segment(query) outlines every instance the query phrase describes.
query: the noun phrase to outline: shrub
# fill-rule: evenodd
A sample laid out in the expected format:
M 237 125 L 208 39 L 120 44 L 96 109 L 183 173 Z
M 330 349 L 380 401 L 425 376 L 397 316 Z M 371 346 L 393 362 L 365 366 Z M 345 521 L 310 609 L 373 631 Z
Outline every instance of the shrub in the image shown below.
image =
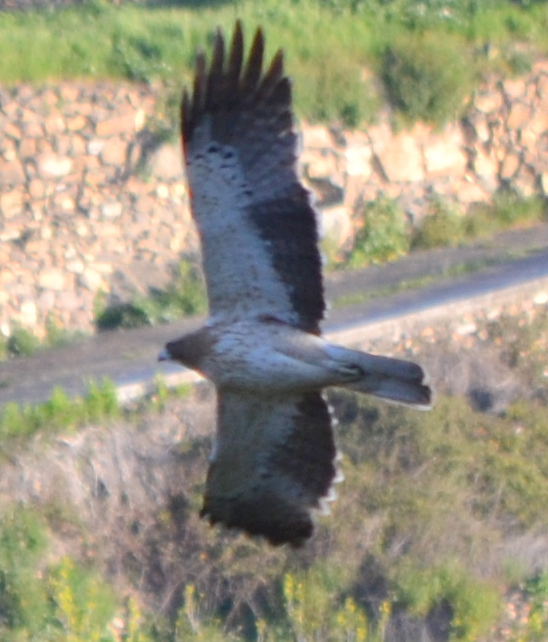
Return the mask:
M 387 601 L 381 603 L 377 619 L 370 621 L 362 607 L 348 593 L 350 586 L 348 580 L 337 565 L 317 561 L 313 566 L 303 571 L 294 573 L 288 572 L 283 576 L 282 585 L 285 614 L 295 640 L 346 640 L 356 642 L 364 642 L 368 640 L 382 642 L 386 626 L 391 613 L 391 604 Z M 291 637 L 286 634 L 283 639 Z
M 28 356 L 36 352 L 40 346 L 40 340 L 29 330 L 22 327 L 15 327 L 12 331 L 7 341 L 7 351 L 9 356 Z
M 436 608 L 443 604 L 451 625 L 451 640 L 461 640 L 469 642 L 480 639 L 482 635 L 488 633 L 500 612 L 501 604 L 501 596 L 495 585 L 491 585 L 484 581 L 474 579 L 458 562 L 451 560 L 438 566 L 426 567 L 418 567 L 406 559 L 405 563 L 400 565 L 396 573 L 395 587 L 396 600 L 411 613 L 424 618 Z
M 293 73 L 295 92 L 295 100 L 300 112 L 306 115 L 311 121 L 338 121 L 347 127 L 354 128 L 364 122 L 372 122 L 380 106 L 380 99 L 370 83 L 363 79 L 363 70 L 359 63 L 343 50 L 337 55 L 328 50 L 308 59 L 296 61 Z
M 548 595 L 548 573 L 545 571 L 541 571 L 529 578 L 527 578 L 523 585 L 525 592 L 531 603 L 531 608 L 529 616 L 524 624 L 524 634 L 521 639 L 533 642 L 540 642 L 545 639 L 548 632 L 548 611 L 547 607 Z
M 493 203 L 493 212 L 494 216 L 501 225 L 505 227 L 509 227 L 539 223 L 546 218 L 546 204 L 544 200 L 537 196 L 527 198 L 523 198 L 509 190 L 496 193 Z
M 3 514 L 0 523 L 0 611 L 2 615 L 0 626 L 0 638 L 6 639 L 8 631 L 26 631 L 32 634 L 39 634 L 48 610 L 48 600 L 44 585 L 41 581 L 37 563 L 45 548 L 44 524 L 31 510 L 24 508 L 12 508 Z
M 413 249 L 427 249 L 445 246 L 455 246 L 459 244 L 464 240 L 465 234 L 463 219 L 450 205 L 439 198 L 435 198 L 430 206 L 430 210 L 423 220 L 421 226 L 414 232 L 412 243 Z
M 221 622 L 211 620 L 205 613 L 201 612 L 201 605 L 205 602 L 203 595 L 198 595 L 194 584 L 187 584 L 184 589 L 184 603 L 179 611 L 175 627 L 175 642 L 183 642 L 186 640 L 192 640 L 196 642 L 222 642 L 228 640 L 235 640 L 238 638 L 223 633 Z
M 39 338 L 30 330 L 17 324 L 13 326 L 9 337 L 0 337 L 0 361 L 10 358 L 30 356 L 43 348 L 63 346 L 81 339 L 85 336 L 83 332 L 79 331 L 72 331 L 62 328 L 52 315 L 48 315 L 45 326 L 46 334 L 43 340 Z
M 40 563 L 47 545 L 46 525 L 31 508 L 13 508 L 3 514 L 0 523 L 0 611 L 2 615 L 0 626 L 0 637 L 7 641 L 40 640 L 46 642 L 93 642 L 110 642 L 115 640 L 107 628 L 116 604 L 112 589 L 91 572 L 65 558 L 51 570 L 41 570 Z
M 56 386 L 53 390 L 50 399 L 43 404 L 40 409 L 36 408 L 34 415 L 36 423 L 49 428 L 54 427 L 58 430 L 73 427 L 78 417 L 79 405 L 71 401 L 68 396 L 62 388 Z
M 381 64 L 381 75 L 390 102 L 402 116 L 406 122 L 424 121 L 436 124 L 440 126 L 462 114 L 466 98 L 472 89 L 474 77 L 472 61 L 466 53 L 466 48 L 461 41 L 447 34 L 433 33 L 398 36 L 397 40 L 386 47 Z
M 142 296 L 135 296 L 131 302 L 105 307 L 98 302 L 96 306 L 96 325 L 99 330 L 106 330 L 118 328 L 132 328 L 174 321 L 179 318 L 205 312 L 207 305 L 204 283 L 201 269 L 195 261 L 183 260 L 176 269 L 173 281 L 166 290 L 154 290 L 148 297 Z
M 364 208 L 363 225 L 356 235 L 353 248 L 347 261 L 348 267 L 357 268 L 372 263 L 389 261 L 406 254 L 409 249 L 409 236 L 407 230 L 406 218 L 404 213 L 398 206 L 395 201 L 386 198 L 382 198 L 369 204 Z
M 114 418 L 118 416 L 120 412 L 120 407 L 118 401 L 116 388 L 113 382 L 105 377 L 100 383 L 94 382 L 90 382 L 87 393 L 82 402 L 83 412 L 83 421 L 87 423 L 90 422 L 97 422 L 109 418 Z
M 58 642 L 92 641 L 107 642 L 114 641 L 115 637 L 109 630 L 108 625 L 114 613 L 116 603 L 112 589 L 91 572 L 78 566 L 69 558 L 65 556 L 56 567 L 51 570 L 46 584 L 53 609 L 53 618 L 54 626 L 57 631 L 54 639 Z
M 95 422 L 116 417 L 121 413 L 114 384 L 109 380 L 105 378 L 100 383 L 90 382 L 87 393 L 83 399 L 77 398 L 71 400 L 61 388 L 55 387 L 49 400 L 41 404 L 22 406 L 15 403 L 7 403 L 0 412 L 0 436 L 7 438 L 16 438 L 30 435 L 40 430 L 51 430 L 58 431 L 76 428 L 90 422 Z

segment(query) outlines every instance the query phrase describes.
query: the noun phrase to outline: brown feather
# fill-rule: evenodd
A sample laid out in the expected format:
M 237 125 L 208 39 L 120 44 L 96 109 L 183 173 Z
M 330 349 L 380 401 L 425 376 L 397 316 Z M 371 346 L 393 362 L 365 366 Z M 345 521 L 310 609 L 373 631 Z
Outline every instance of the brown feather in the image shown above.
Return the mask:
M 307 191 L 301 184 L 296 167 L 297 137 L 293 129 L 291 83 L 284 73 L 283 51 L 278 51 L 263 75 L 264 39 L 261 29 L 257 30 L 243 70 L 243 37 L 241 24 L 237 22 L 227 57 L 222 33 L 217 32 L 209 72 L 202 54 L 198 56 L 193 95 L 183 106 L 183 138 L 195 219 L 201 235 L 205 273 L 211 310 L 228 309 L 247 311 L 249 307 L 257 306 L 260 313 L 273 315 L 304 330 L 318 334 L 325 308 L 316 216 Z M 233 278 L 228 277 L 227 262 L 232 261 L 234 251 L 238 252 L 241 268 Z M 201 201 L 219 209 L 218 213 L 202 218 Z M 232 220 L 231 233 L 220 238 L 221 221 Z M 278 301 L 265 300 L 274 289 L 268 281 L 276 278 Z M 193 179 L 193 166 L 200 168 L 200 178 Z M 240 193 L 240 202 L 225 208 Z M 219 186 L 213 187 L 218 176 Z
M 196 59 L 195 75 L 190 119 L 188 119 L 187 125 L 183 124 L 183 136 L 187 142 L 190 138 L 194 127 L 199 116 L 202 112 L 205 106 L 207 78 L 206 75 L 206 60 L 203 52 L 199 52 Z
M 172 358 L 204 374 L 216 385 L 218 394 L 217 438 L 208 473 L 202 515 L 215 523 L 265 537 L 274 544 L 301 545 L 313 533 L 313 511 L 324 507 L 336 477 L 336 452 L 329 409 L 321 394 L 321 387 L 338 385 L 400 403 L 425 408 L 431 403 L 431 390 L 419 365 L 347 349 L 318 339 L 325 307 L 316 215 L 297 171 L 297 136 L 293 128 L 291 83 L 285 75 L 283 53 L 278 51 L 263 76 L 264 39 L 261 29 L 256 32 L 245 66 L 242 25 L 237 21 L 227 59 L 222 33 L 217 31 L 209 72 L 204 55 L 198 54 L 192 93 L 184 92 L 181 109 L 183 142 L 193 217 L 200 234 L 211 318 L 203 328 L 168 344 L 159 358 Z
M 226 90 L 229 94 L 236 95 L 238 92 L 243 59 L 243 35 L 241 22 L 237 20 L 234 32 L 230 52 L 228 67 L 226 74 Z
M 207 79 L 207 86 L 205 102 L 205 108 L 210 109 L 215 109 L 226 93 L 224 73 L 225 46 L 223 36 L 220 30 L 218 30 L 215 37 L 213 56 Z
M 245 98 L 253 95 L 255 91 L 261 75 L 264 52 L 264 37 L 261 29 L 257 29 L 248 58 L 247 65 L 245 69 L 240 87 L 240 95 Z
M 299 547 L 313 532 L 312 510 L 320 507 L 321 499 L 327 497 L 336 474 L 335 464 L 336 452 L 328 406 L 319 392 L 277 397 L 223 390 L 219 393 L 217 442 L 209 470 L 202 514 L 212 523 L 221 523 L 230 528 L 238 528 L 252 535 L 262 535 L 274 544 L 288 543 Z
M 267 101 L 277 86 L 284 78 L 284 59 L 282 50 L 278 50 L 274 57 L 268 70 L 261 81 L 259 87 L 257 88 L 256 101 Z M 290 104 L 292 99 L 288 96 L 284 104 Z M 288 82 L 287 78 L 284 79 Z

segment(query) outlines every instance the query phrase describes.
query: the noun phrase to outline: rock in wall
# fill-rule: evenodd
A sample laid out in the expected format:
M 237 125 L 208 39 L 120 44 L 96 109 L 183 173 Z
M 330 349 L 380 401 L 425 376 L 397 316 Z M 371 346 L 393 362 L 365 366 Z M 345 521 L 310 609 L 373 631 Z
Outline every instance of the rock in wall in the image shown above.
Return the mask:
M 12 90 L 0 89 L 0 332 L 7 335 L 17 323 L 42 334 L 49 315 L 69 329 L 93 330 L 94 303 L 101 292 L 114 301 L 128 300 L 132 293 L 167 284 L 171 269 L 183 254 L 200 251 L 191 221 L 178 144 L 159 144 L 148 126 L 157 108 L 157 97 L 150 87 L 102 82 L 94 84 L 70 83 L 34 88 L 25 84 Z M 487 81 L 471 99 L 466 118 L 439 131 L 421 122 L 408 131 L 392 132 L 388 109 L 382 112 L 377 123 L 359 132 L 302 123 L 303 143 L 301 166 L 304 179 L 315 195 L 324 230 L 338 248 L 350 244 L 363 204 L 384 195 L 396 199 L 412 221 L 421 221 L 433 196 L 440 196 L 464 212 L 475 203 L 489 201 L 497 190 L 508 185 L 524 196 L 548 193 L 548 63 L 540 60 L 525 78 Z

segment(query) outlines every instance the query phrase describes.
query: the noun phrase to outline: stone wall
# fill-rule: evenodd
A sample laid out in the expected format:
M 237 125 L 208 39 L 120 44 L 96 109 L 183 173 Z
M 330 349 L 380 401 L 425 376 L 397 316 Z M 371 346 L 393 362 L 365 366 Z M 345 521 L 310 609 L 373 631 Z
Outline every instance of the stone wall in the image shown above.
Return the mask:
M 120 301 L 154 286 L 161 287 L 169 281 L 171 267 L 185 254 L 199 251 L 191 221 L 179 150 L 175 145 L 156 144 L 149 127 L 157 101 L 152 89 L 133 85 L 69 83 L 38 88 L 23 85 L 14 90 L 0 89 L 0 332 L 7 334 L 18 323 L 40 334 L 49 315 L 69 329 L 93 329 L 93 307 L 99 292 L 107 293 L 113 301 Z M 527 77 L 486 83 L 471 100 L 466 118 L 439 131 L 420 123 L 408 131 L 393 133 L 387 111 L 381 114 L 378 123 L 361 132 L 303 124 L 302 173 L 317 199 L 325 232 L 338 247 L 350 244 L 363 204 L 382 195 L 397 199 L 412 220 L 420 221 L 433 197 L 437 194 L 465 212 L 474 203 L 489 201 L 497 189 L 509 185 L 525 196 L 548 193 L 548 63 L 541 60 Z

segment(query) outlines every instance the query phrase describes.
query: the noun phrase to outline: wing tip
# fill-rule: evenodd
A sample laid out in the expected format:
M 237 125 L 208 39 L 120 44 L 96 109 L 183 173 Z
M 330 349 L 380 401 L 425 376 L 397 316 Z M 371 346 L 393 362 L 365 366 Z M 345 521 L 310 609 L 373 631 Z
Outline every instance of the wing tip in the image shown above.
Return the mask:
M 200 517 L 207 520 L 211 526 L 220 525 L 229 530 L 240 531 L 251 537 L 263 538 L 270 544 L 274 546 L 282 546 L 287 544 L 294 548 L 300 548 L 310 539 L 314 530 L 314 525 L 310 512 L 303 510 L 296 506 L 288 513 L 286 505 L 284 513 L 275 509 L 269 501 L 249 501 L 241 500 L 237 502 L 206 497 L 200 513 Z
M 263 75 L 263 62 L 265 47 L 265 38 L 263 30 L 259 25 L 256 30 L 244 65 L 244 45 L 243 24 L 241 20 L 236 19 L 229 47 L 229 55 L 225 55 L 225 37 L 221 27 L 217 27 L 214 38 L 212 58 L 208 68 L 206 57 L 202 49 L 197 52 L 195 65 L 193 91 L 187 93 L 187 107 L 181 110 L 183 117 L 181 127 L 183 143 L 188 143 L 196 126 L 205 112 L 213 110 L 226 103 L 234 105 L 243 100 L 249 101 L 249 95 L 255 95 L 256 99 L 264 102 L 281 81 L 285 79 L 285 85 L 290 86 L 289 79 L 284 76 L 284 54 L 282 49 L 278 50 L 274 56 L 267 72 Z M 288 108 L 291 109 L 291 91 L 281 91 Z
M 331 417 L 327 404 L 319 392 L 300 394 L 283 406 L 282 417 L 291 417 L 291 421 L 285 431 L 273 441 L 259 440 L 253 449 L 246 449 L 252 455 L 236 462 L 225 449 L 225 455 L 210 464 L 201 514 L 211 525 L 220 524 L 230 529 L 237 529 L 251 536 L 261 536 L 275 546 L 286 544 L 296 548 L 302 546 L 313 535 L 316 515 L 327 511 L 328 504 L 336 498 L 334 486 L 341 479 L 337 464 L 341 459 L 334 442 Z M 250 425 L 248 431 L 256 430 L 258 426 Z M 219 422 L 223 422 L 221 410 Z M 238 474 L 233 474 L 237 466 Z

